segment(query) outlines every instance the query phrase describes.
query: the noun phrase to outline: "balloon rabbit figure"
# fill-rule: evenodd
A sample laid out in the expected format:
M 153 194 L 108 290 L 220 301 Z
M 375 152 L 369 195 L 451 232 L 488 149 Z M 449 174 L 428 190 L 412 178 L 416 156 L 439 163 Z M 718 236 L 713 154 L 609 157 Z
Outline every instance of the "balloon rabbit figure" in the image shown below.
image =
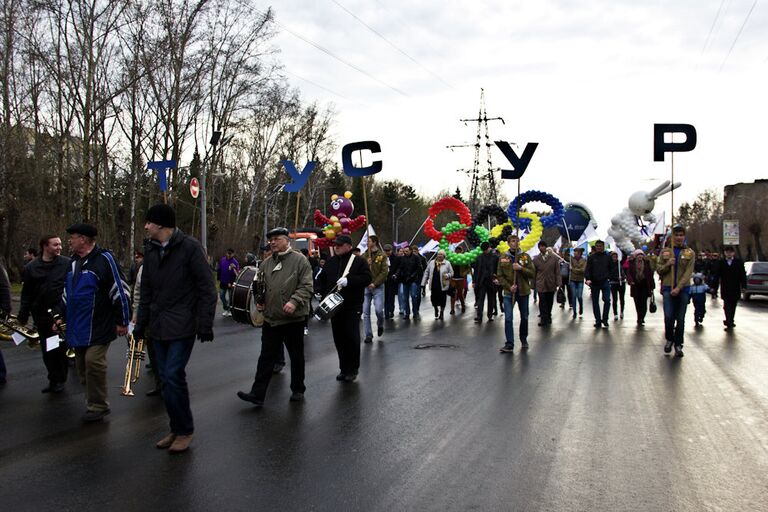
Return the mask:
M 612 224 L 607 233 L 613 238 L 624 253 L 630 253 L 641 246 L 650 235 L 643 232 L 641 220 L 647 223 L 656 223 L 656 217 L 652 212 L 655 206 L 655 201 L 661 196 L 679 187 L 682 183 L 678 182 L 673 184 L 668 180 L 651 191 L 637 191 L 630 196 L 628 203 L 628 208 L 625 208 L 611 219 Z

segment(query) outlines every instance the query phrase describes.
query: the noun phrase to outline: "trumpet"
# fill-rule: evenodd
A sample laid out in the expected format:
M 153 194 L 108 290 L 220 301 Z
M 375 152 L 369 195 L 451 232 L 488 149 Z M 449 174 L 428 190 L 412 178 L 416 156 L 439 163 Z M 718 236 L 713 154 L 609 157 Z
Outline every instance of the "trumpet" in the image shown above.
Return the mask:
M 11 331 L 13 331 L 22 335 L 30 340 L 35 341 L 39 340 L 39 335 L 37 331 L 33 329 L 27 327 L 23 325 L 19 322 L 15 316 L 10 315 L 6 318 L 0 317 L 0 325 Z
M 54 313 L 52 309 L 49 309 L 48 312 L 52 317 L 55 323 L 58 323 L 57 331 L 59 335 L 59 339 L 66 345 L 66 323 L 63 322 L 60 314 Z M 66 357 L 70 359 L 75 358 L 75 352 L 73 348 L 67 347 L 66 353 Z M 57 322 L 62 321 L 61 324 Z
M 140 339 L 136 339 L 130 332 L 126 337 L 128 341 L 127 360 L 123 386 L 121 389 L 121 395 L 126 396 L 134 396 L 134 393 L 130 386 L 139 380 L 141 367 L 141 362 L 145 359 L 144 340 Z

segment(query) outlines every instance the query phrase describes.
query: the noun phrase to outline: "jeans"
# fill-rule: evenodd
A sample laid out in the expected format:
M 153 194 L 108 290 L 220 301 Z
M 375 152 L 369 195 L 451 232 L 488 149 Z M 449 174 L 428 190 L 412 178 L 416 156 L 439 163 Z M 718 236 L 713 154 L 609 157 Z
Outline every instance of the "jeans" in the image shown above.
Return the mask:
M 372 301 L 374 305 L 374 309 L 377 319 L 377 327 L 383 326 L 384 316 L 384 302 L 385 286 L 381 285 L 373 289 L 366 287 L 364 293 L 363 313 L 365 337 L 373 337 L 370 311 Z
M 177 435 L 189 435 L 193 433 L 194 427 L 192 413 L 190 408 L 189 393 L 186 378 L 185 368 L 189 360 L 194 344 L 194 337 L 180 340 L 166 341 L 152 339 L 151 342 L 154 346 L 157 368 L 154 370 L 158 372 L 161 383 L 161 393 L 170 421 L 170 432 Z
M 700 323 L 703 321 L 706 311 L 706 303 L 707 297 L 706 293 L 700 293 L 692 295 L 692 301 L 694 305 L 694 317 L 695 321 Z
M 420 304 L 420 288 L 419 283 L 414 282 L 412 283 L 401 283 L 399 289 L 399 295 L 400 311 L 407 315 L 411 315 L 411 303 L 413 306 L 413 315 L 418 317 Z
M 611 301 L 611 285 L 609 279 L 602 282 L 595 282 L 593 281 L 590 287 L 591 291 L 591 297 L 593 308 L 595 323 L 608 323 Z M 599 301 L 601 291 L 603 296 L 603 306 L 602 317 L 600 310 Z
M 689 300 L 689 292 L 684 288 L 676 297 L 671 295 L 671 289 L 666 289 L 662 291 L 663 299 L 663 305 L 665 325 L 665 336 L 666 340 L 674 342 L 675 346 L 682 348 L 684 331 L 685 318 L 687 307 Z
M 570 293 L 571 299 L 571 304 L 573 311 L 574 316 L 578 313 L 577 308 L 577 302 L 578 304 L 578 309 L 583 311 L 583 297 L 584 281 L 570 281 L 569 286 Z
M 506 345 L 513 346 L 514 340 L 513 309 L 514 309 L 513 296 L 504 294 L 504 298 L 505 338 Z M 528 296 L 518 296 L 514 297 L 520 314 L 520 320 L 519 335 L 521 343 L 527 343 L 529 309 Z
M 229 311 L 230 307 L 229 300 L 229 296 L 230 290 L 227 285 L 221 283 L 220 288 L 220 296 L 223 306 L 224 311 Z

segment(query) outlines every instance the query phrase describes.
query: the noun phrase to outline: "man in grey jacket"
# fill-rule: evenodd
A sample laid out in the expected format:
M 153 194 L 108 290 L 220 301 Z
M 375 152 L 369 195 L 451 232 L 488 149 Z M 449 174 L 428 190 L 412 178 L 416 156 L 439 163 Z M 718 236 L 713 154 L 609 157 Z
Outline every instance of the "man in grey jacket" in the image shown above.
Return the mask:
M 267 239 L 273 255 L 263 262 L 260 271 L 265 286 L 264 297 L 255 297 L 258 310 L 264 311 L 264 322 L 262 326 L 262 347 L 253 384 L 250 392 L 237 391 L 237 397 L 258 407 L 263 405 L 271 376 L 284 344 L 288 351 L 291 364 L 291 401 L 298 402 L 303 400 L 305 391 L 304 378 L 304 322 L 309 313 L 309 306 L 313 291 L 312 269 L 308 260 L 301 253 L 291 250 L 289 232 L 286 228 L 279 227 L 267 232 Z

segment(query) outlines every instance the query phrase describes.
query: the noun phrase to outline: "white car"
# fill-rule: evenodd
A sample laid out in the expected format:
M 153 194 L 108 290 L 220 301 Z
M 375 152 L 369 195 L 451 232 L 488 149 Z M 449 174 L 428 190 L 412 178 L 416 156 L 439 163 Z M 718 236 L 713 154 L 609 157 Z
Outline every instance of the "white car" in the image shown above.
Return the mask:
M 742 293 L 744 300 L 749 300 L 752 295 L 768 295 L 768 262 L 758 261 L 756 262 L 745 262 L 745 268 L 747 276 L 747 284 Z

